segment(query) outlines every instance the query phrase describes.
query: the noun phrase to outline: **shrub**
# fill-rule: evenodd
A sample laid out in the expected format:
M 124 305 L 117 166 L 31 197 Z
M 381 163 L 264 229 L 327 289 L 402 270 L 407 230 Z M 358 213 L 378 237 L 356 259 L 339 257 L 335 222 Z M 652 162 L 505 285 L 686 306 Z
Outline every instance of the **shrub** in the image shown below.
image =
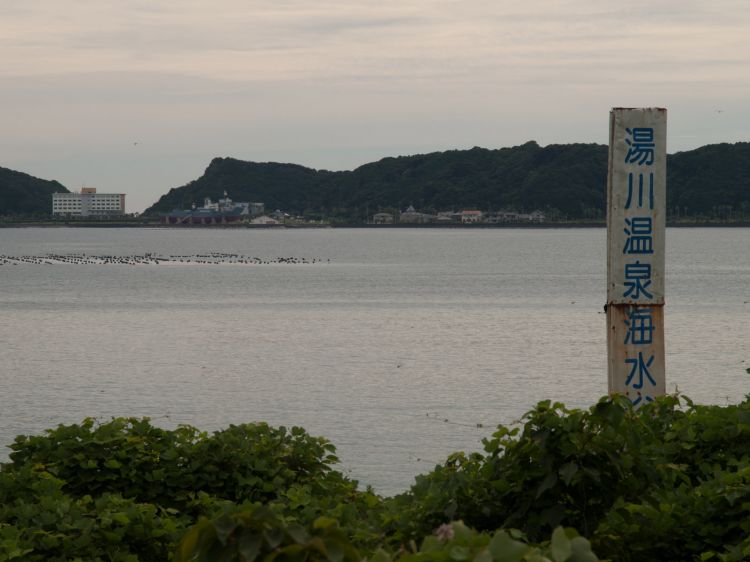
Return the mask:
M 618 560 L 684 560 L 712 553 L 729 553 L 748 536 L 750 454 L 750 402 L 725 407 L 696 405 L 686 398 L 665 397 L 635 411 L 627 400 L 606 398 L 587 410 L 571 410 L 558 403 L 542 402 L 524 416 L 522 429 L 501 427 L 484 444 L 484 453 L 457 453 L 426 475 L 418 476 L 412 490 L 390 500 L 385 524 L 389 535 L 401 542 L 423 536 L 447 518 L 459 518 L 475 529 L 489 531 L 500 528 L 518 528 L 534 540 L 540 540 L 559 524 L 577 528 L 591 539 L 597 552 Z
M 99 425 L 91 418 L 78 425 L 63 425 L 40 436 L 19 436 L 11 446 L 9 471 L 31 465 L 39 466 L 64 482 L 65 491 L 76 497 L 111 492 L 142 502 L 154 503 L 167 507 L 184 508 L 200 492 L 219 498 L 234 501 L 272 501 L 293 485 L 308 485 L 321 493 L 327 485 L 344 486 L 348 484 L 339 474 L 331 474 L 331 465 L 337 462 L 333 445 L 323 438 L 309 436 L 302 428 L 273 428 L 264 423 L 235 425 L 209 435 L 187 425 L 171 431 L 152 426 L 148 419 L 118 418 Z
M 208 435 L 188 426 L 169 431 L 152 426 L 148 420 L 117 419 L 101 424 L 86 419 L 81 425 L 62 426 L 35 437 L 20 436 L 12 446 L 11 461 L 0 468 L 0 560 L 101 560 L 134 561 L 201 559 L 354 562 L 469 562 L 595 560 L 592 550 L 614 562 L 708 560 L 731 562 L 750 558 L 750 399 L 733 406 L 700 406 L 683 397 L 664 397 L 635 411 L 625 398 L 605 398 L 587 410 L 569 409 L 558 403 L 542 402 L 524 416 L 522 428 L 499 427 L 478 454 L 455 453 L 429 473 L 418 477 L 409 492 L 385 500 L 334 470 L 335 448 L 324 439 L 310 436 L 301 429 L 272 428 L 265 424 L 242 424 Z M 576 536 L 577 528 L 592 542 Z
M 28 562 L 52 562 L 73 560 L 130 562 L 139 560 L 148 561 L 166 560 L 174 544 L 192 521 L 178 515 L 175 511 L 150 504 L 139 503 L 116 494 L 105 493 L 97 497 L 85 495 L 77 499 L 63 492 L 64 483 L 48 473 L 28 468 L 0 475 L 0 561 L 13 560 Z
M 322 517 L 306 527 L 299 525 L 286 525 L 270 510 L 257 506 L 254 510 L 224 514 L 212 520 L 204 519 L 185 534 L 174 557 L 174 562 L 204 561 L 249 562 L 261 561 L 308 562 L 366 562 L 368 558 L 363 557 L 333 519 Z M 527 544 L 520 532 L 501 530 L 491 534 L 475 532 L 460 521 L 442 525 L 435 534 L 425 537 L 419 549 L 414 542 L 394 553 L 380 548 L 369 557 L 370 562 L 523 562 L 594 562 L 598 560 L 591 550 L 589 542 L 571 529 L 558 528 L 552 534 L 551 540 L 540 545 Z

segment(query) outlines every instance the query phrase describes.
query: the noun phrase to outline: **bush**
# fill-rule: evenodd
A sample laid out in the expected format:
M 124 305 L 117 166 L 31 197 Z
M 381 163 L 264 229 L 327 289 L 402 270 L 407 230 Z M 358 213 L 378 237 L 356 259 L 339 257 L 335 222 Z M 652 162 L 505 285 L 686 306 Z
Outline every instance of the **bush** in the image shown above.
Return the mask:
M 116 494 L 105 493 L 97 497 L 87 495 L 75 498 L 63 492 L 64 483 L 46 472 L 27 467 L 11 473 L 0 473 L 0 561 L 13 560 L 28 562 L 80 560 L 93 561 L 147 561 L 166 560 L 174 544 L 192 521 L 178 515 L 175 511 L 150 504 L 139 503 Z
M 746 487 L 750 476 L 750 402 L 724 407 L 695 405 L 686 398 L 666 397 L 635 411 L 627 400 L 605 398 L 588 410 L 568 410 L 561 403 L 542 402 L 524 417 L 523 429 L 500 426 L 491 439 L 485 440 L 483 453 L 453 455 L 427 475 L 419 476 L 410 491 L 391 500 L 386 523 L 390 535 L 403 542 L 423 536 L 447 518 L 459 518 L 478 530 L 518 527 L 533 540 L 540 540 L 559 525 L 575 527 L 591 538 L 597 553 L 618 560 L 683 560 L 704 556 L 728 556 L 750 533 L 750 488 Z
M 334 470 L 335 448 L 324 439 L 310 436 L 301 429 L 272 428 L 265 424 L 244 424 L 208 435 L 188 426 L 169 431 L 152 426 L 148 420 L 117 419 L 101 424 L 86 419 L 81 425 L 62 426 L 35 437 L 20 436 L 12 446 L 11 461 L 0 468 L 0 560 L 109 560 L 126 561 L 187 560 L 270 560 L 346 562 L 459 562 L 596 560 L 591 550 L 613 561 L 741 560 L 750 558 L 750 399 L 733 406 L 700 406 L 683 397 L 664 397 L 635 411 L 624 398 L 605 398 L 587 410 L 569 409 L 558 403 L 542 402 L 524 416 L 522 428 L 499 427 L 478 454 L 455 453 L 429 473 L 418 477 L 409 492 L 385 500 Z M 571 529 L 579 529 L 590 543 Z
M 224 514 L 212 520 L 204 519 L 188 531 L 178 547 L 174 562 L 204 561 L 247 562 L 263 561 L 306 562 L 362 562 L 366 561 L 333 519 L 322 517 L 306 527 L 299 525 L 286 525 L 270 510 L 258 506 L 254 510 Z M 414 542 L 394 553 L 379 548 L 368 558 L 372 562 L 517 562 L 595 562 L 599 559 L 593 553 L 587 540 L 578 536 L 574 530 L 558 528 L 552 534 L 551 540 L 540 545 L 528 544 L 520 532 L 501 530 L 492 534 L 475 532 L 459 521 L 442 525 L 435 534 L 425 537 L 419 549 Z
M 342 484 L 341 477 L 328 478 L 332 464 L 338 462 L 333 445 L 323 438 L 311 437 L 301 428 L 273 428 L 264 423 L 231 426 L 210 436 L 190 426 L 182 426 L 172 431 L 156 428 L 148 419 L 118 418 L 106 423 L 97 424 L 94 419 L 87 419 L 80 425 L 59 426 L 41 436 L 19 436 L 11 446 L 13 463 L 9 468 L 37 465 L 64 481 L 65 491 L 77 497 L 112 492 L 143 502 L 157 503 L 164 506 L 182 508 L 199 492 L 231 501 L 270 501 L 278 498 L 279 493 L 293 485 L 306 484 L 320 489 L 330 482 Z
M 89 418 L 79 425 L 62 425 L 39 436 L 19 436 L 11 446 L 11 463 L 1 466 L 0 481 L 0 560 L 65 560 L 77 558 L 91 560 L 167 560 L 180 535 L 203 514 L 209 516 L 249 502 L 265 502 L 288 520 L 310 521 L 327 511 L 338 516 L 345 525 L 358 527 L 351 533 L 364 541 L 375 536 L 366 526 L 367 517 L 381 501 L 372 492 L 358 492 L 355 483 L 330 468 L 337 460 L 334 447 L 324 438 L 310 437 L 302 428 L 272 428 L 265 424 L 244 424 L 208 435 L 186 425 L 170 432 L 153 426 L 148 419 L 120 418 L 99 424 Z

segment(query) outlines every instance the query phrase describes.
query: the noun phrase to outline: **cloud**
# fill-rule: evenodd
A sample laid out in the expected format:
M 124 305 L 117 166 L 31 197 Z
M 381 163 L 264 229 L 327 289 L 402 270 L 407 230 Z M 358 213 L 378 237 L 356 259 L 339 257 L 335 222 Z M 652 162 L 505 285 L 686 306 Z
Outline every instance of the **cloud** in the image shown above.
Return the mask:
M 743 45 L 750 18 L 748 4 L 730 0 L 709 4 L 689 1 L 653 3 L 640 0 L 624 2 L 543 1 L 523 4 L 492 1 L 406 0 L 360 1 L 225 1 L 210 5 L 199 1 L 125 2 L 110 0 L 88 3 L 59 0 L 55 3 L 31 1 L 25 9 L 13 11 L 3 20 L 0 46 L 6 55 L 0 63 L 0 75 L 22 76 L 87 72 L 153 72 L 176 73 L 213 79 L 249 82 L 310 79 L 346 81 L 351 78 L 418 83 L 428 77 L 467 85 L 505 73 L 518 80 L 538 82 L 550 73 L 552 81 L 591 81 L 586 71 L 631 73 L 637 69 L 641 77 L 670 65 L 676 79 L 686 74 L 715 77 L 717 69 L 707 67 L 719 59 L 726 73 L 745 62 Z
M 218 154 L 250 159 L 279 159 L 328 168 L 349 168 L 372 157 L 459 147 L 516 145 L 532 138 L 540 142 L 606 141 L 607 110 L 618 105 L 662 105 L 675 110 L 669 118 L 678 150 L 718 140 L 748 140 L 750 67 L 747 55 L 747 31 L 750 27 L 750 4 L 745 0 L 616 1 L 550 0 L 523 2 L 492 0 L 225 0 L 209 3 L 202 0 L 29 0 L 4 3 L 0 28 L 0 103 L 5 110 L 0 138 L 1 165 L 23 164 L 27 170 L 65 160 L 67 178 L 91 166 L 92 153 L 100 163 L 112 161 L 110 180 L 126 184 L 135 167 L 117 151 L 137 139 L 148 147 L 151 172 L 159 161 L 181 162 L 192 171 Z M 716 106 L 733 114 L 733 120 L 716 121 Z M 145 171 L 136 183 L 148 183 Z

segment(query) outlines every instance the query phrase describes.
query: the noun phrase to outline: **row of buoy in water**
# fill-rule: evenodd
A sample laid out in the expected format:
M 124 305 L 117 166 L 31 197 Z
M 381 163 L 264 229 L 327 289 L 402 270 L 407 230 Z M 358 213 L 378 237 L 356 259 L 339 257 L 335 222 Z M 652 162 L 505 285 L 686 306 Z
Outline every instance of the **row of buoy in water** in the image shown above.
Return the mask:
M 288 257 L 262 258 L 236 254 L 213 252 L 207 254 L 162 256 L 157 254 L 148 253 L 141 255 L 127 255 L 123 256 L 105 255 L 71 254 L 54 254 L 14 256 L 6 255 L 0 255 L 0 265 L 19 265 L 23 264 L 44 265 L 69 264 L 76 265 L 148 265 L 171 264 L 209 265 L 232 264 L 250 265 L 273 264 L 312 264 L 324 262 L 322 258 L 310 258 Z

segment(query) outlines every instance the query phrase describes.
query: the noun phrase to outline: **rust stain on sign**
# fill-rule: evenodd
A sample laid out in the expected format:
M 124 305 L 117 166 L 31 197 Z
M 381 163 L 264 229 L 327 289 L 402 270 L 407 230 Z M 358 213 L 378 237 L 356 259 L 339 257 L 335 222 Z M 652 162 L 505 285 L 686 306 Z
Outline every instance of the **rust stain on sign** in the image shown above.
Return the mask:
M 608 386 L 610 394 L 616 393 L 628 396 L 636 406 L 652 401 L 655 397 L 664 395 L 666 391 L 665 376 L 665 354 L 663 333 L 664 327 L 664 305 L 655 305 L 610 304 L 607 308 L 608 344 Z

